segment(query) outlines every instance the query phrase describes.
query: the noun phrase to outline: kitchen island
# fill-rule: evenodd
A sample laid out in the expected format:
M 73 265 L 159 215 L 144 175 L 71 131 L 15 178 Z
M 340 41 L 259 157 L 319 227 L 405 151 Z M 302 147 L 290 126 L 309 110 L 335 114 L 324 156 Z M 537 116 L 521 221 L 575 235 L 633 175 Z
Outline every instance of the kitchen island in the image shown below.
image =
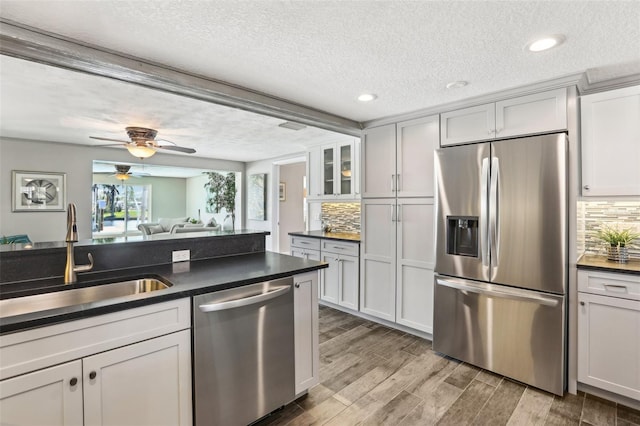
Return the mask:
M 0 301 L 78 290 L 86 294 L 110 284 L 142 279 L 157 280 L 170 286 L 154 291 L 75 303 L 55 308 L 35 307 L 30 311 L 0 311 L 0 423 L 35 424 L 152 424 L 189 425 L 194 423 L 200 400 L 204 407 L 229 406 L 229 397 L 239 400 L 226 383 L 219 383 L 216 374 L 208 385 L 227 390 L 222 393 L 197 387 L 192 383 L 194 360 L 211 361 L 210 371 L 215 371 L 220 360 L 232 361 L 227 368 L 234 372 L 234 357 L 219 351 L 233 343 L 241 353 L 253 354 L 261 373 L 278 377 L 283 368 L 289 371 L 290 391 L 287 396 L 265 405 L 257 403 L 253 411 L 245 400 L 244 417 L 238 422 L 200 420 L 202 424 L 247 424 L 290 402 L 316 383 L 318 378 L 318 323 L 317 296 L 318 270 L 327 267 L 323 263 L 264 251 L 264 232 L 243 231 L 233 234 L 194 238 L 181 237 L 168 240 L 103 244 L 80 244 L 76 249 L 76 257 L 83 260 L 90 249 L 96 258 L 97 271 L 79 274 L 77 283 L 64 285 L 61 275 L 45 276 L 52 271 L 61 271 L 64 249 L 53 244 L 38 249 L 14 247 L 0 253 L 0 265 L 3 269 Z M 246 326 L 245 309 L 256 312 L 258 319 L 271 311 L 271 282 L 280 286 L 284 280 L 287 288 L 278 288 L 280 304 L 287 304 L 286 314 L 278 317 L 287 327 L 268 327 L 272 330 L 287 329 L 278 341 L 261 341 L 233 332 L 236 322 L 226 321 L 227 314 L 217 316 L 213 330 L 227 330 L 233 338 L 224 345 L 214 345 L 218 350 L 213 357 L 194 341 L 193 333 L 199 326 L 194 323 L 195 312 L 225 309 Z M 218 308 L 196 304 L 196 299 L 246 289 L 245 299 L 223 298 Z M 273 373 L 273 362 L 260 362 L 268 349 L 276 356 L 287 347 L 287 355 Z M 234 375 L 237 387 L 256 388 L 258 377 Z M 189 250 L 191 261 L 171 262 L 172 252 Z M 6 277 L 16 277 L 23 268 L 29 279 L 9 281 Z M 254 325 L 256 337 L 264 335 L 258 320 Z M 227 400 L 218 399 L 214 395 L 226 395 Z M 259 344 L 253 349 L 245 344 Z

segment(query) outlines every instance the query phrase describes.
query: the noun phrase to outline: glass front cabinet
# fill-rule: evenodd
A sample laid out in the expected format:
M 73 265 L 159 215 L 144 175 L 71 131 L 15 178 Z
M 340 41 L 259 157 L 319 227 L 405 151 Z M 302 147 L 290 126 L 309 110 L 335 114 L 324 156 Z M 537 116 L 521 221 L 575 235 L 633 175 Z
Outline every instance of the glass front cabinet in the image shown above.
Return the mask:
M 321 145 L 316 155 L 309 155 L 308 159 L 309 169 L 309 198 L 314 199 L 330 200 L 339 199 L 354 199 L 360 197 L 357 178 L 357 159 L 356 146 L 355 142 L 344 143 Z

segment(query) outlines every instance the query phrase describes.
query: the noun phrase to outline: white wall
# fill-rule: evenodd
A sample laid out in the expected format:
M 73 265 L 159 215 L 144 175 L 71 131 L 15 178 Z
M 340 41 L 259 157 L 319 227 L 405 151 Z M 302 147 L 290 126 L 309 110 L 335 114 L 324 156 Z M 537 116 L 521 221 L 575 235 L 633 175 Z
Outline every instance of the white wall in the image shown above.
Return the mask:
M 15 213 L 11 211 L 11 170 L 62 172 L 67 173 L 67 203 L 75 203 L 77 207 L 77 225 L 80 239 L 91 239 L 91 193 L 93 160 L 129 162 L 141 160 L 134 159 L 126 150 L 119 148 L 106 148 L 16 139 L 0 138 L 0 235 L 28 234 L 32 241 L 59 241 L 64 239 L 66 234 L 66 212 L 25 212 Z M 245 164 L 241 162 L 201 158 L 191 156 L 156 153 L 153 157 L 144 161 L 148 164 L 152 164 L 244 172 Z

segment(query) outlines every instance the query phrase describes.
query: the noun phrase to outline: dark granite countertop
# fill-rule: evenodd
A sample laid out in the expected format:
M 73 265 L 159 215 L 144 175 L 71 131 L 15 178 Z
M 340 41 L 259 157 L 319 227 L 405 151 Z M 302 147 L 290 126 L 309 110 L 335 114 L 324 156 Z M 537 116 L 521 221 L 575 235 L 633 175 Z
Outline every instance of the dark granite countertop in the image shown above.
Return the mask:
M 270 252 L 260 252 L 248 254 L 194 261 L 115 270 L 106 272 L 86 273 L 79 274 L 79 283 L 71 285 L 64 285 L 61 278 L 28 281 L 2 285 L 2 298 L 89 286 L 100 283 L 124 281 L 138 277 L 162 277 L 173 284 L 170 288 L 159 291 L 128 296 L 9 317 L 0 320 L 0 333 L 6 333 L 44 325 L 113 312 L 141 306 L 240 286 L 284 277 L 325 268 L 328 264 Z
M 636 275 L 640 275 L 640 260 L 634 259 L 630 259 L 628 263 L 620 263 L 607 260 L 606 256 L 588 255 L 584 255 L 577 261 L 577 269 L 583 269 L 598 270 L 610 272 L 623 273 Z
M 310 231 L 290 232 L 289 235 L 326 239 L 347 241 L 360 243 L 360 233 L 329 232 L 319 231 Z

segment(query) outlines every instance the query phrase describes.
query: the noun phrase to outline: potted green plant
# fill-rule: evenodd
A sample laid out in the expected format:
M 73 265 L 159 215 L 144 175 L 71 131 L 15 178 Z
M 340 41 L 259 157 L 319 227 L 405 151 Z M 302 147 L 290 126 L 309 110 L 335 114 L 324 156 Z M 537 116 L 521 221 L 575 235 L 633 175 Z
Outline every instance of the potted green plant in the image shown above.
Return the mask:
M 603 226 L 597 233 L 597 237 L 607 243 L 607 256 L 609 260 L 611 260 L 622 263 L 626 263 L 629 259 L 628 248 L 636 238 L 640 237 L 640 234 L 633 232 L 631 228 L 626 228 L 621 230 L 616 227 Z
M 207 212 L 214 213 L 219 213 L 223 207 L 227 213 L 227 218 L 231 218 L 231 230 L 235 229 L 235 200 L 237 191 L 235 178 L 235 174 L 230 172 L 225 175 L 215 172 L 205 172 L 209 180 L 204 185 L 205 189 L 209 195 L 207 202 Z

